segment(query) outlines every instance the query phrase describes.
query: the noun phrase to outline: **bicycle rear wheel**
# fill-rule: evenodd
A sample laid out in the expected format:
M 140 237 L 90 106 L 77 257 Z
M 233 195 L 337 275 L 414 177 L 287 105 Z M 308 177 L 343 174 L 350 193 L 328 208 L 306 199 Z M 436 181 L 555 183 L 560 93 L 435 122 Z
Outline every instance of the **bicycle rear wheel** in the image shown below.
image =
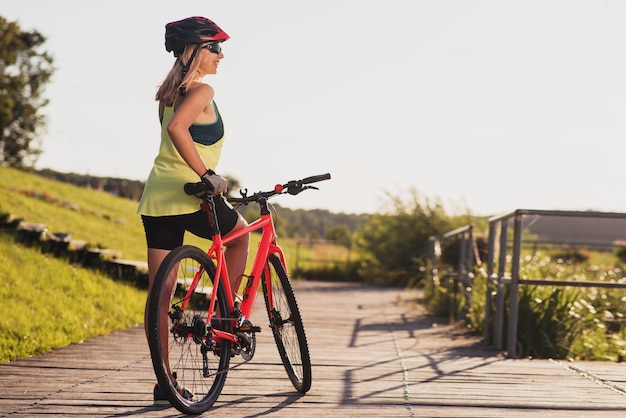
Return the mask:
M 278 257 L 272 254 L 268 258 L 267 267 L 263 273 L 262 282 L 266 305 L 272 331 L 282 362 L 293 385 L 298 392 L 305 393 L 310 389 L 312 381 L 311 365 L 308 347 L 302 320 L 292 287 L 283 265 Z
M 217 290 L 216 315 L 212 318 L 207 318 L 209 303 L 215 275 L 215 266 L 211 258 L 199 248 L 192 246 L 181 246 L 170 252 L 159 268 L 149 297 L 148 316 L 148 340 L 154 369 L 160 388 L 173 406 L 181 412 L 188 414 L 200 414 L 212 406 L 220 394 L 225 382 L 230 361 L 230 341 L 222 341 L 218 349 L 211 332 L 212 326 L 230 332 L 231 324 L 224 313 L 228 312 L 225 288 L 220 284 Z M 191 293 L 187 292 L 196 276 L 200 276 Z

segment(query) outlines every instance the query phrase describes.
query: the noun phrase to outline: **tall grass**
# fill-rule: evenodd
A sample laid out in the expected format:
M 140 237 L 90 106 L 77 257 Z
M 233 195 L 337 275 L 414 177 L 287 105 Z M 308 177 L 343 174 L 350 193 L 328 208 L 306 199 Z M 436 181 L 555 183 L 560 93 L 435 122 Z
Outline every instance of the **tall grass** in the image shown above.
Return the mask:
M 73 266 L 62 260 L 44 256 L 39 250 L 16 245 L 9 234 L 0 234 L 0 288 L 0 364 L 19 358 L 34 355 L 82 341 L 88 338 L 109 333 L 116 330 L 142 323 L 146 292 L 127 284 L 116 282 L 100 273 Z
M 520 319 L 518 323 L 518 340 L 517 355 L 521 357 L 544 358 L 554 358 L 563 359 L 571 356 L 570 351 L 572 344 L 580 334 L 585 327 L 570 314 L 571 306 L 582 296 L 579 288 L 569 289 L 558 287 L 534 286 L 522 286 L 520 290 L 518 315 Z
M 614 361 L 622 361 L 626 356 L 626 290 L 597 287 L 561 287 L 541 285 L 520 285 L 518 312 L 518 330 L 516 351 L 519 357 Z M 524 257 L 520 266 L 520 277 L 536 279 L 552 279 L 577 281 L 626 282 L 622 263 L 609 253 L 587 253 L 585 262 L 573 262 L 538 252 Z M 454 300 L 451 295 L 452 278 L 447 276 L 438 283 L 428 282 L 425 291 L 425 300 L 431 311 L 448 312 L 453 308 L 464 312 L 462 323 L 483 333 L 486 300 L 484 275 L 476 272 L 471 289 L 471 299 L 457 300 L 459 306 L 454 306 Z
M 527 323 L 518 334 L 520 355 L 593 360 L 620 361 L 626 353 L 623 311 L 626 306 L 626 291 L 622 289 L 615 289 L 596 287 L 571 287 L 525 286 L 520 293 L 520 309 L 524 310 L 518 327 Z M 625 282 L 623 267 L 615 256 L 608 252 L 592 252 L 586 251 L 578 257 L 584 262 L 575 262 L 557 255 L 537 253 L 524 258 L 520 271 L 521 277 L 548 278 L 575 281 Z

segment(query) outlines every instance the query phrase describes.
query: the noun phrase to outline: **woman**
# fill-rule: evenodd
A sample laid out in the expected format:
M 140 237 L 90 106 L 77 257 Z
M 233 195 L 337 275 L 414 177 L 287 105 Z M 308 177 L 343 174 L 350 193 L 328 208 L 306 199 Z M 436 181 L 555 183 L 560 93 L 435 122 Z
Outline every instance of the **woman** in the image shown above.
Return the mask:
M 216 74 L 219 63 L 224 56 L 221 50 L 221 43 L 229 39 L 228 35 L 212 21 L 203 17 L 195 16 L 166 24 L 165 41 L 166 50 L 173 53 L 176 58 L 174 65 L 157 91 L 156 97 L 161 125 L 161 142 L 159 151 L 145 186 L 138 210 L 142 217 L 147 243 L 148 274 L 150 291 L 160 264 L 170 251 L 183 243 L 184 233 L 188 231 L 203 238 L 212 238 L 206 214 L 199 209 L 199 199 L 185 194 L 183 189 L 184 183 L 201 181 L 212 184 L 215 194 L 226 193 L 227 180 L 215 173 L 224 140 L 224 129 L 221 117 L 214 100 L 214 89 L 201 81 L 207 74 Z M 248 256 L 248 234 L 229 244 L 225 254 L 232 288 L 236 292 L 239 287 Z M 220 196 L 215 199 L 220 230 L 224 235 L 248 225 L 242 216 Z M 155 401 L 162 401 L 161 396 L 155 387 Z

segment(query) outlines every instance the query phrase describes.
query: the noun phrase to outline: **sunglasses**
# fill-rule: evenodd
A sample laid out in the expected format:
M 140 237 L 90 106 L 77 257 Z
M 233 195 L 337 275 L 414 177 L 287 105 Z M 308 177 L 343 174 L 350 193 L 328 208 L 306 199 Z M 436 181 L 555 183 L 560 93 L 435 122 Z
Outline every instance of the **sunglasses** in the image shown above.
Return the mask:
M 209 50 L 212 53 L 217 54 L 221 53 L 222 49 L 220 44 L 219 42 L 215 42 L 203 46 L 200 48 Z

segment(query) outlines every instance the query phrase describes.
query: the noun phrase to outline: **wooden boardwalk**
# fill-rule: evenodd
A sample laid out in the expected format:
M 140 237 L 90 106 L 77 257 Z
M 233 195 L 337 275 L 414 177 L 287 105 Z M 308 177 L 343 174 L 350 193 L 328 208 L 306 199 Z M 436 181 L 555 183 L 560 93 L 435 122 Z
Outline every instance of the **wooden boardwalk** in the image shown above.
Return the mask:
M 230 372 L 223 392 L 215 406 L 204 415 L 216 414 L 232 417 L 501 417 L 531 416 L 554 417 L 626 417 L 626 368 L 623 364 L 595 362 L 558 362 L 547 360 L 514 360 L 482 345 L 479 339 L 445 325 L 442 320 L 426 316 L 419 306 L 414 306 L 415 292 L 348 284 L 296 282 L 295 286 L 308 337 L 313 366 L 313 386 L 309 393 L 302 396 L 293 390 L 281 364 L 264 316 L 262 296 L 257 300 L 257 322 L 265 331 L 257 335 L 257 353 L 252 361 Z M 53 352 L 0 366 L 0 416 L 19 417 L 71 416 L 82 417 L 145 416 L 150 417 L 173 417 L 181 415 L 173 407 L 152 407 L 152 389 L 155 381 L 142 327 L 135 327 Z

